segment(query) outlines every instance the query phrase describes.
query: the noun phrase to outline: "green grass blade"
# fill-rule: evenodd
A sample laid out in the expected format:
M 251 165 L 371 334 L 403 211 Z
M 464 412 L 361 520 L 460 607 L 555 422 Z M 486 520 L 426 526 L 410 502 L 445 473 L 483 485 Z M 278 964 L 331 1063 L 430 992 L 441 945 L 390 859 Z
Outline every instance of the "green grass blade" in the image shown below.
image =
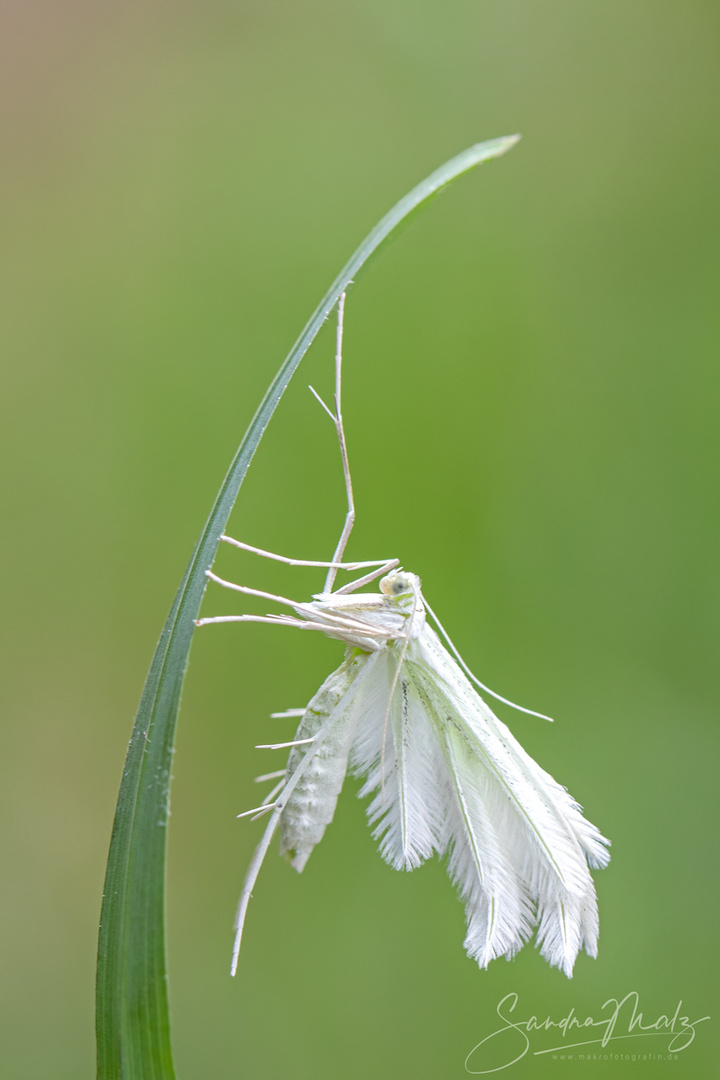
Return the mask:
M 173 1080 L 165 959 L 164 922 L 165 861 L 171 763 L 176 722 L 194 626 L 206 585 L 205 571 L 211 566 L 219 541 L 253 455 L 291 377 L 340 296 L 368 260 L 414 215 L 448 184 L 485 160 L 501 155 L 513 146 L 519 137 L 510 136 L 475 145 L 444 164 L 399 201 L 366 238 L 337 277 L 298 338 L 263 399 L 232 462 L 180 586 L 154 655 L 131 737 L 117 805 L 107 867 L 98 950 L 97 1003 L 98 1080 Z

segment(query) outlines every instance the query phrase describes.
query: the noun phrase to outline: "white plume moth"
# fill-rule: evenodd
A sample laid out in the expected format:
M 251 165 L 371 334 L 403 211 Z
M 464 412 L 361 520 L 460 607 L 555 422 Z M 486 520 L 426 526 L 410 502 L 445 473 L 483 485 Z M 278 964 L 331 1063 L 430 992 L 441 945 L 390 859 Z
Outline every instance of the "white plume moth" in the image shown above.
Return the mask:
M 221 622 L 266 622 L 322 632 L 347 644 L 344 662 L 329 676 L 306 707 L 275 716 L 301 716 L 295 740 L 259 748 L 290 750 L 286 769 L 257 778 L 277 783 L 262 805 L 239 816 L 271 816 L 247 873 L 238 910 L 231 972 L 235 974 L 248 900 L 274 833 L 280 828 L 280 850 L 300 872 L 333 816 L 347 770 L 365 779 L 359 796 L 371 798 L 367 813 L 384 860 L 397 869 L 411 870 L 433 855 L 446 856 L 449 873 L 465 905 L 467 922 L 466 951 L 483 968 L 500 955 L 510 959 L 535 932 L 542 956 L 570 976 L 579 950 L 597 955 L 598 919 L 596 895 L 589 869 L 609 862 L 608 841 L 583 816 L 575 800 L 523 750 L 506 725 L 496 717 L 472 684 L 499 698 L 472 675 L 423 597 L 418 576 L 398 568 L 398 559 L 349 563 L 341 561 L 354 519 L 354 507 L 340 404 L 343 296 L 339 302 L 334 412 L 315 394 L 337 427 L 349 505 L 344 527 L 331 563 L 292 560 L 223 536 L 236 547 L 289 564 L 328 568 L 324 590 L 305 603 L 234 584 L 208 572 L 210 579 L 227 588 L 275 601 L 292 609 L 295 614 L 217 616 L 198 620 L 198 625 Z M 334 590 L 336 574 L 340 571 L 369 571 L 356 580 Z M 379 591 L 358 594 L 358 589 L 380 579 Z M 428 624 L 430 615 L 439 633 Z

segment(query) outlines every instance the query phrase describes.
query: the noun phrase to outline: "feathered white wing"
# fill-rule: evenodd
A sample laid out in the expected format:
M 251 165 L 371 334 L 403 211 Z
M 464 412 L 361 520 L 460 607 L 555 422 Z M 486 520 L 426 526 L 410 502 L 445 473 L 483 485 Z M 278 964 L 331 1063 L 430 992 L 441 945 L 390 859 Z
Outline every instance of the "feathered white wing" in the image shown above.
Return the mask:
M 460 721 L 449 741 L 465 740 L 477 759 L 477 775 L 485 774 L 481 782 L 485 790 L 485 805 L 511 863 L 515 867 L 526 902 L 535 908 L 538 943 L 542 956 L 570 976 L 578 952 L 583 946 L 589 955 L 597 956 L 598 919 L 595 889 L 588 866 L 601 867 L 609 862 L 608 841 L 582 816 L 581 809 L 569 793 L 534 761 L 471 686 L 432 630 L 426 628 L 420 641 L 418 671 L 438 700 L 452 704 Z M 468 951 L 484 965 L 493 955 L 484 955 L 478 935 L 473 933 L 471 907 L 469 911 Z M 511 951 L 517 950 L 525 933 L 524 923 L 518 922 L 518 940 Z M 458 880 L 463 896 L 468 888 L 468 880 Z
M 372 797 L 367 812 L 384 859 L 396 869 L 413 869 L 435 853 L 448 856 L 449 872 L 463 899 L 467 920 L 466 951 L 484 968 L 497 956 L 512 957 L 536 930 L 541 954 L 570 977 L 579 949 L 596 956 L 598 931 L 597 901 L 589 866 L 602 867 L 609 861 L 608 842 L 583 816 L 573 797 L 530 757 L 482 699 L 431 628 L 423 623 L 411 639 L 396 639 L 370 653 L 350 647 L 344 664 L 326 680 L 307 708 L 296 739 L 314 741 L 292 748 L 288 764 L 289 795 L 280 815 L 281 850 L 300 871 L 331 820 L 348 766 L 366 780 L 359 795 Z
M 361 712 L 356 705 L 358 695 L 373 675 L 373 665 L 378 655 L 349 650 L 344 663 L 328 677 L 307 706 L 296 735 L 296 740 L 302 744 L 293 747 L 288 758 L 287 775 L 288 779 L 299 773 L 299 777 L 284 805 L 280 819 L 280 850 L 298 872 L 302 871 L 315 845 L 321 840 L 327 826 L 332 820 L 347 769 L 349 750 Z
M 391 646 L 374 655 L 373 678 L 366 680 L 356 701 L 363 720 L 357 725 L 350 755 L 350 764 L 355 774 L 367 778 L 359 797 L 374 795 L 367 811 L 383 856 L 394 868 L 412 870 L 433 854 L 444 850 L 444 800 L 443 779 L 437 775 L 437 741 L 431 720 L 418 695 L 415 686 L 405 676 L 404 664 L 398 672 L 401 660 L 399 647 Z
M 374 795 L 367 811 L 383 856 L 395 868 L 412 869 L 434 853 L 448 855 L 450 873 L 465 904 L 468 926 L 465 947 L 483 968 L 495 957 L 514 955 L 536 928 L 541 955 L 570 975 L 580 947 L 596 956 L 598 928 L 596 896 L 588 866 L 605 866 L 609 859 L 608 842 L 581 814 L 581 808 L 557 782 L 534 762 L 476 692 L 431 628 L 425 627 L 404 652 L 397 643 L 374 655 L 366 678 L 355 688 L 349 762 L 354 771 L 367 778 L 360 795 Z

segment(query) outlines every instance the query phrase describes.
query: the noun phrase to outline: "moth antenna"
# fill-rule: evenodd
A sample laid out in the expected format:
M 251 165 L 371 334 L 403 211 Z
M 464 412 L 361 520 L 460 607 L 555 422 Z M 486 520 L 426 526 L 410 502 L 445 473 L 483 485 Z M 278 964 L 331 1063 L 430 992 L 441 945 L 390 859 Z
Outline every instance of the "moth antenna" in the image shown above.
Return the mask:
M 424 604 L 426 608 L 459 664 L 472 681 L 483 690 L 498 700 L 518 711 L 552 722 L 553 718 L 514 703 L 493 691 L 479 680 L 470 669 L 463 659 L 431 607 L 423 596 Z

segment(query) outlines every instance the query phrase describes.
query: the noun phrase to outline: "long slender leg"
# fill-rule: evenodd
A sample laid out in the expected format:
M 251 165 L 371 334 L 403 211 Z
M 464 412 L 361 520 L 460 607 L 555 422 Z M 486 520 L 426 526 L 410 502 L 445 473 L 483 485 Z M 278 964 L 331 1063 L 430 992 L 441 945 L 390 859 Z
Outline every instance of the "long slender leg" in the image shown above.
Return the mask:
M 343 528 L 331 561 L 297 560 L 269 552 L 223 535 L 220 539 L 239 548 L 293 566 L 323 567 L 328 569 L 323 594 L 332 593 L 338 570 L 353 570 L 376 567 L 376 571 L 341 587 L 337 593 L 349 593 L 387 573 L 399 564 L 399 560 L 379 560 L 349 563 L 343 563 L 342 558 L 355 521 L 355 510 L 351 476 L 342 416 L 341 396 L 342 390 L 342 342 L 346 293 L 342 292 L 338 302 L 335 367 L 334 411 L 330 409 L 311 385 L 310 390 L 333 422 L 336 429 L 340 450 L 347 497 L 347 510 Z
M 399 559 L 394 559 L 389 561 L 372 572 L 337 589 L 332 595 L 336 596 L 351 593 L 366 584 L 370 583 L 378 578 L 386 575 L 391 570 L 399 566 Z
M 326 579 L 323 592 L 328 594 L 332 591 L 337 571 L 333 564 L 340 562 L 344 553 L 355 519 L 355 511 L 350 470 L 343 424 L 341 406 L 342 345 L 345 292 L 339 298 L 336 342 L 334 412 L 330 410 L 314 389 L 310 387 L 311 391 L 331 418 L 335 426 L 340 448 L 347 498 L 347 511 L 343 527 Z
M 227 581 L 208 570 L 205 575 L 211 580 L 231 590 L 277 602 L 292 608 L 301 615 L 306 613 L 320 625 L 325 624 L 329 629 L 341 627 L 352 632 L 366 633 L 370 630 L 374 636 L 386 634 L 384 629 L 364 621 L 360 616 L 344 615 L 327 611 L 322 611 L 322 617 L 318 617 L 316 610 L 313 605 L 294 601 L 282 596 Z M 299 622 L 285 615 L 281 616 L 267 616 L 260 618 L 248 616 L 214 617 L 210 619 L 201 619 L 196 621 L 196 625 L 200 626 L 213 621 L 278 621 L 286 622 L 292 620 L 294 626 Z M 392 635 L 393 631 L 387 630 L 387 634 Z
M 305 629 L 315 629 L 327 633 L 327 628 L 324 624 L 306 621 L 283 615 L 274 615 L 260 616 L 248 614 L 205 617 L 195 621 L 196 627 L 226 623 L 242 622 L 264 623 L 272 625 L 280 625 Z
M 238 548 L 287 565 L 295 566 L 342 569 L 349 571 L 372 567 L 383 567 L 391 562 L 397 566 L 397 560 L 379 560 L 350 562 L 349 563 L 294 559 L 261 549 L 237 540 L 224 534 L 220 539 Z
M 244 923 L 251 894 L 269 846 L 280 819 L 281 814 L 292 792 L 313 761 L 335 721 L 331 715 L 319 729 L 314 738 L 316 745 L 310 748 L 287 781 L 273 809 L 264 834 L 253 856 L 245 878 L 240 898 L 235 921 L 235 937 L 231 967 L 231 976 L 236 974 Z
M 295 602 L 285 597 L 249 587 L 230 582 L 225 579 L 221 578 L 212 571 L 209 570 L 205 572 L 208 579 L 226 588 L 246 594 L 274 601 L 289 607 L 295 607 Z
M 231 976 L 236 974 L 243 929 L 247 908 L 253 888 L 273 836 L 279 822 L 282 807 L 276 804 L 265 832 L 254 854 L 247 871 L 239 902 L 235 920 L 235 936 L 231 966 Z
M 348 583 L 336 590 L 335 595 L 353 592 L 360 587 L 371 582 L 384 575 L 399 565 L 398 558 L 386 560 L 373 560 L 353 562 L 334 562 L 307 560 L 298 560 L 266 551 L 224 535 L 221 539 L 240 549 L 292 566 L 332 568 L 338 570 L 352 571 L 371 567 L 376 568 L 370 573 L 354 581 Z M 208 570 L 207 575 L 218 583 L 233 587 Z
M 338 317 L 335 366 L 336 385 L 334 399 L 335 407 L 336 425 L 346 487 L 348 508 L 342 532 L 332 561 L 339 561 L 343 556 L 355 519 L 355 510 L 350 470 L 341 407 L 342 347 L 343 325 L 345 297 L 344 292 L 340 298 L 338 306 Z M 331 591 L 333 586 L 336 574 L 331 567 L 326 578 L 325 591 Z
M 355 621 L 341 619 L 328 614 L 325 618 L 332 621 L 323 622 L 297 619 L 287 615 L 267 616 L 260 616 L 249 614 L 207 617 L 196 620 L 195 625 L 199 627 L 212 624 L 253 622 L 319 631 L 329 636 L 337 635 L 340 629 L 348 632 L 378 639 L 383 638 L 391 639 L 397 635 L 394 630 L 381 628 L 367 624 L 359 624 Z

